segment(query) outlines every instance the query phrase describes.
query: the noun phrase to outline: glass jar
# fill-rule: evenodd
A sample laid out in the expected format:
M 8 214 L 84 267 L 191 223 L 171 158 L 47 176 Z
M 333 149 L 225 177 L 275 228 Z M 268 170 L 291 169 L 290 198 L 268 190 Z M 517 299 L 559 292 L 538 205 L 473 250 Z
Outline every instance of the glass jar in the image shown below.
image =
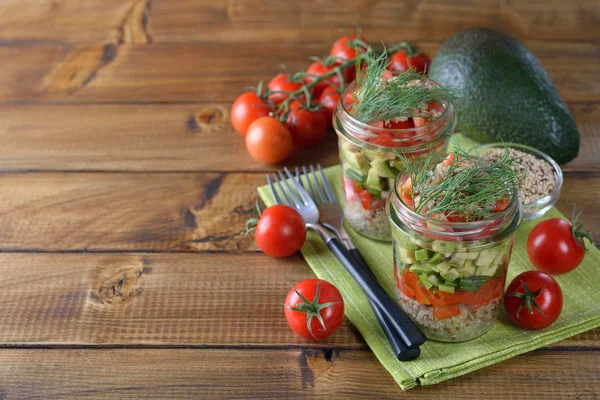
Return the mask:
M 408 177 L 404 174 L 397 179 L 395 189 L 388 202 L 387 208 L 392 226 L 394 257 L 394 270 L 397 300 L 403 309 L 420 328 L 427 337 L 434 340 L 448 342 L 458 342 L 470 340 L 482 335 L 491 328 L 498 315 L 513 245 L 515 232 L 521 222 L 523 213 L 517 192 L 512 193 L 510 204 L 502 211 L 495 214 L 493 218 L 471 222 L 456 222 L 440 221 L 417 213 L 407 206 L 399 194 L 399 189 Z
M 456 122 L 454 110 L 451 103 L 443 103 L 434 120 L 421 126 L 407 129 L 389 129 L 382 124 L 375 126 L 363 123 L 354 118 L 348 111 L 350 104 L 346 101 L 357 90 L 355 81 L 345 91 L 333 115 L 333 123 L 338 139 L 341 164 L 343 171 L 342 177 L 345 196 L 343 204 L 345 219 L 354 230 L 369 238 L 382 241 L 391 241 L 391 231 L 385 208 L 386 201 L 393 187 L 396 176 L 405 170 L 399 155 L 401 154 L 408 158 L 425 157 L 430 152 L 435 152 L 442 156 L 446 155 L 449 136 L 453 133 Z M 429 84 L 436 85 L 433 81 L 426 80 Z

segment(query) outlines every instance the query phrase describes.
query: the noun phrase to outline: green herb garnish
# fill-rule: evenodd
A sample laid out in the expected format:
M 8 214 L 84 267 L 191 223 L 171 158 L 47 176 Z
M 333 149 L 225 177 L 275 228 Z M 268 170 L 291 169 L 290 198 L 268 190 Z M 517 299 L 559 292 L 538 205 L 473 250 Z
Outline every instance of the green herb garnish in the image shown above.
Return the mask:
M 415 211 L 420 214 L 430 216 L 435 214 L 454 215 L 463 217 L 467 221 L 471 221 L 490 218 L 494 215 L 497 202 L 501 200 L 506 202 L 517 189 L 522 173 L 516 172 L 514 167 L 515 161 L 509 154 L 507 146 L 503 157 L 490 165 L 484 164 L 478 156 L 474 156 L 455 146 L 454 152 L 454 159 L 449 166 L 446 176 L 438 183 L 432 183 L 437 162 L 430 152 L 427 157 L 410 160 L 403 155 L 399 155 L 406 167 L 406 171 L 412 182 L 412 194 Z
M 455 91 L 441 86 L 434 86 L 414 83 L 414 81 L 424 82 L 425 76 L 412 70 L 399 73 L 392 79 L 386 81 L 382 76 L 388 64 L 388 56 L 386 52 L 377 55 L 371 52 L 364 55 L 364 66 L 357 69 L 357 97 L 359 101 L 353 105 L 352 112 L 353 116 L 362 122 L 369 123 L 401 117 L 410 117 L 414 116 L 429 117 L 429 113 L 420 111 L 421 107 L 426 109 L 427 103 L 432 102 L 441 104 L 456 99 Z

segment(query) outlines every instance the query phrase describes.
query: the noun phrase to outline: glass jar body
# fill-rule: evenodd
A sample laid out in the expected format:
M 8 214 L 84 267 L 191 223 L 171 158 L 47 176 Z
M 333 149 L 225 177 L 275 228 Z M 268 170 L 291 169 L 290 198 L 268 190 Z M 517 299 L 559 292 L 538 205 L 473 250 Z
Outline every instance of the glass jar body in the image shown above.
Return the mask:
M 419 327 L 429 339 L 447 342 L 462 342 L 481 336 L 490 329 L 498 316 L 513 246 L 515 231 L 522 219 L 522 207 L 516 195 L 507 211 L 490 220 L 471 223 L 453 223 L 436 221 L 417 215 L 397 196 L 395 191 L 387 205 L 392 226 L 394 257 L 394 270 L 397 300 L 403 309 Z
M 393 188 L 396 176 L 405 171 L 401 156 L 408 158 L 426 157 L 430 152 L 434 152 L 436 157 L 444 158 L 447 154 L 448 141 L 455 128 L 456 120 L 452 104 L 443 104 L 443 109 L 435 120 L 422 126 L 406 129 L 388 129 L 382 124 L 375 126 L 362 123 L 353 118 L 347 110 L 347 105 L 341 100 L 333 116 L 333 124 L 338 137 L 344 194 L 343 208 L 346 221 L 357 232 L 372 239 L 388 242 L 392 240 L 390 227 L 385 208 L 386 201 Z M 356 89 L 353 82 L 341 98 L 347 98 L 346 94 Z

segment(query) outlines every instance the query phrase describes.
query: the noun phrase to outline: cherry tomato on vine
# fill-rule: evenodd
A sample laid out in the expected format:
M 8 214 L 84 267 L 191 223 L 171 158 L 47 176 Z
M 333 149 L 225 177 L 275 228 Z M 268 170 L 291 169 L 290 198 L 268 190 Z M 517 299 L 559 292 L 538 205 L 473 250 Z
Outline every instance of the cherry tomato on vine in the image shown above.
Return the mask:
M 329 55 L 345 60 L 351 60 L 355 58 L 357 53 L 355 47 L 350 46 L 350 41 L 356 40 L 358 36 L 356 34 L 352 34 L 352 35 L 340 37 L 333 45 Z M 366 43 L 368 41 L 363 37 L 358 38 Z M 358 47 L 366 50 L 363 46 Z
M 232 105 L 230 116 L 233 127 L 242 135 L 246 135 L 247 130 L 251 123 L 257 119 L 264 116 L 268 116 L 272 109 L 270 105 L 262 99 L 254 92 L 245 92 L 236 99 Z
M 328 86 L 321 94 L 319 98 L 319 103 L 322 107 L 327 116 L 328 127 L 332 127 L 333 123 L 333 114 L 336 107 L 340 99 L 340 95 L 334 87 Z
M 322 140 L 327 131 L 327 114 L 324 110 L 311 111 L 304 109 L 299 101 L 293 100 L 290 104 L 290 110 L 287 119 L 286 124 L 291 133 L 294 144 L 300 146 L 309 146 Z
M 289 74 L 285 73 L 277 75 L 269 81 L 268 86 L 269 91 L 279 91 L 294 92 L 298 90 L 303 86 L 303 82 L 293 82 L 289 80 Z M 268 97 L 275 105 L 279 104 L 288 98 L 288 94 L 284 93 L 273 93 Z
M 336 287 L 330 283 L 319 279 L 313 278 L 304 280 L 292 286 L 284 302 L 284 311 L 287 322 L 293 331 L 304 338 L 317 340 L 325 338 L 333 334 L 342 325 L 344 314 L 344 305 L 342 296 Z
M 514 278 L 507 288 L 504 298 L 504 305 L 507 315 L 515 325 L 523 329 L 534 330 L 545 328 L 555 322 L 561 312 L 563 304 L 562 290 L 554 278 L 546 273 L 539 271 L 527 271 Z
M 257 223 L 254 234 L 256 243 L 263 252 L 272 257 L 286 257 L 291 255 L 298 251 L 304 243 L 306 236 L 306 229 L 304 220 L 296 210 L 290 207 L 283 205 L 274 205 L 263 211 Z
M 527 253 L 533 265 L 540 270 L 555 275 L 563 274 L 571 271 L 580 265 L 585 255 L 586 250 L 584 239 L 586 237 L 591 241 L 590 233 L 581 231 L 582 224 L 577 224 L 577 218 L 574 219 L 574 227 L 566 221 L 558 218 L 552 218 L 543 221 L 536 225 L 528 236 L 527 245 Z
M 306 83 L 310 83 L 317 78 L 322 76 L 328 73 L 338 66 L 336 65 L 325 66 L 321 61 L 315 61 L 306 69 L 306 73 L 313 76 L 308 76 L 304 79 Z M 331 76 L 316 84 L 312 89 L 313 93 L 315 97 L 319 97 L 328 85 L 333 85 L 339 88 L 340 84 L 340 79 L 337 73 Z M 342 76 L 347 84 L 350 78 L 348 69 L 342 70 Z
M 288 156 L 291 151 L 293 146 L 292 137 L 286 126 L 272 117 L 261 117 L 253 122 L 248 128 L 246 135 L 246 146 L 251 156 L 256 160 L 263 163 L 270 164 L 278 163 Z
M 416 55 L 407 55 L 404 50 L 399 50 L 390 56 L 389 61 L 388 69 L 395 72 L 402 72 L 406 71 L 411 68 L 420 73 L 428 71 L 431 60 L 426 54 L 422 52 Z

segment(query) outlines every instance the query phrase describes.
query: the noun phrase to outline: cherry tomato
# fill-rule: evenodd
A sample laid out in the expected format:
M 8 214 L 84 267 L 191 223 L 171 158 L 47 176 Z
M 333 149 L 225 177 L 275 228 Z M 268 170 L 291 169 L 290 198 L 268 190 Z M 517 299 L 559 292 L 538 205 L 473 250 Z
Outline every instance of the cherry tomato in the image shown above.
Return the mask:
M 298 90 L 303 86 L 303 82 L 291 82 L 289 79 L 289 74 L 283 73 L 276 76 L 269 81 L 268 86 L 269 91 L 279 91 L 294 92 Z M 279 104 L 288 98 L 288 94 L 284 93 L 274 93 L 269 95 L 269 99 L 275 104 Z
M 545 328 L 553 323 L 559 316 L 562 310 L 563 300 L 562 292 L 560 287 L 554 278 L 544 272 L 536 271 L 527 271 L 517 276 L 507 287 L 504 299 L 504 304 L 507 315 L 515 325 L 523 329 L 534 330 Z
M 322 106 L 323 111 L 326 113 L 327 117 L 328 126 L 332 128 L 333 122 L 333 114 L 336 107 L 340 99 L 340 95 L 334 87 L 328 86 L 321 94 L 319 98 L 319 102 Z
M 552 218 L 543 221 L 536 225 L 529 235 L 527 242 L 527 252 L 532 263 L 537 269 L 554 275 L 558 275 L 566 273 L 576 268 L 582 262 L 586 251 L 582 237 L 589 237 L 589 234 L 573 228 L 571 224 L 564 220 L 556 218 Z
M 292 136 L 294 144 L 300 146 L 310 146 L 322 140 L 327 131 L 327 116 L 326 112 L 322 110 L 314 111 L 309 111 L 303 108 L 299 101 L 293 100 L 290 104 L 290 109 L 286 123 Z
M 388 69 L 395 72 L 403 72 L 408 70 L 412 68 L 417 72 L 422 73 L 428 71 L 431 61 L 426 54 L 422 52 L 417 55 L 412 55 L 408 56 L 404 50 L 399 50 L 390 56 L 389 61 Z
M 352 34 L 352 35 L 340 37 L 333 45 L 329 55 L 345 60 L 351 60 L 355 58 L 357 53 L 356 48 L 349 46 L 349 41 L 357 39 L 358 36 L 356 34 Z M 363 37 L 359 38 L 364 42 L 368 41 Z M 364 46 L 360 46 L 361 49 L 366 50 Z
M 320 61 L 315 61 L 307 68 L 306 73 L 315 76 L 307 76 L 305 79 L 306 83 L 310 83 L 317 77 L 324 75 L 334 69 L 337 65 L 326 66 Z M 319 97 L 328 85 L 332 85 L 338 87 L 340 86 L 340 80 L 338 74 L 334 74 L 334 75 L 322 81 L 315 85 L 312 89 L 315 97 Z M 342 71 L 342 76 L 347 84 L 349 81 L 349 74 L 348 69 Z
M 247 130 L 251 123 L 257 119 L 264 116 L 268 116 L 272 109 L 270 105 L 259 97 L 255 92 L 245 92 L 238 97 L 234 102 L 232 106 L 230 116 L 233 127 L 242 135 L 246 135 Z
M 255 240 L 260 249 L 265 253 L 273 257 L 286 257 L 295 253 L 300 249 L 304 242 L 306 237 L 306 228 L 304 220 L 296 210 L 290 207 L 283 205 L 276 205 L 270 207 L 263 211 L 255 229 Z
M 248 128 L 246 135 L 246 146 L 251 156 L 257 161 L 268 164 L 272 164 L 280 162 L 291 152 L 293 144 L 290 132 L 283 124 L 272 117 L 261 117 L 253 122 Z
M 287 295 L 284 303 L 284 307 L 285 316 L 289 325 L 293 331 L 304 338 L 317 340 L 325 338 L 333 334 L 341 326 L 344 316 L 344 305 L 342 296 L 336 287 L 330 283 L 319 279 L 313 278 L 304 280 L 294 285 Z

